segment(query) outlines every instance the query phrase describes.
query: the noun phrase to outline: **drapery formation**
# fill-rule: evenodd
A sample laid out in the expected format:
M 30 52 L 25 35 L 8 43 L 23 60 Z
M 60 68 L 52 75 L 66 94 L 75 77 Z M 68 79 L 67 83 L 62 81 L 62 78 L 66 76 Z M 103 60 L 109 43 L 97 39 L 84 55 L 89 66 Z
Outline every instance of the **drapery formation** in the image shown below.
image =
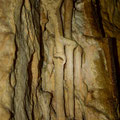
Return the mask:
M 99 10 L 99 5 L 103 6 L 102 10 L 105 6 L 102 2 L 87 0 L 46 0 L 1 0 L 0 3 L 0 65 L 0 120 L 75 120 L 119 120 L 119 112 L 118 93 L 116 79 L 114 55 L 113 42 L 114 39 L 108 34 L 110 29 L 107 31 L 106 25 L 104 20 L 107 19 L 104 15 L 104 11 L 100 11 Z M 117 7 L 119 7 L 118 1 L 115 11 L 117 15 Z M 102 21 L 101 17 L 106 18 Z M 110 12 L 110 9 L 105 10 Z M 111 16 L 110 19 L 113 23 Z

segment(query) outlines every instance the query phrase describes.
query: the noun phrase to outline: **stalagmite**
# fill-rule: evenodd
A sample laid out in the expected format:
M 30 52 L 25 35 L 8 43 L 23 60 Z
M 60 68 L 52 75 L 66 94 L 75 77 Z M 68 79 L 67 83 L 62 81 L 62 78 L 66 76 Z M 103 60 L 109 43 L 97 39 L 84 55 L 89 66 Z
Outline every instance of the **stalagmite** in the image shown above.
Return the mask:
M 74 117 L 74 92 L 73 77 L 73 51 L 75 47 L 76 46 L 72 45 L 70 46 L 66 46 L 66 50 L 65 48 L 66 52 L 66 57 L 67 61 L 65 67 L 65 103 L 67 104 L 65 104 L 67 116 L 73 119 Z
M 76 46 L 77 45 L 73 42 L 74 43 L 70 45 L 66 45 L 65 48 L 66 57 L 67 61 L 66 59 L 65 72 L 65 103 L 66 113 L 68 118 L 73 119 L 74 117 L 74 87 L 73 83 L 74 85 L 73 70 L 73 53 L 74 49 Z M 72 38 L 72 20 L 73 4 L 73 0 L 65 0 L 64 2 L 64 6 L 65 10 L 63 11 L 65 11 L 64 16 L 64 30 L 65 38 L 73 39 Z M 66 44 L 68 42 L 69 44 L 69 41 L 66 40 Z
M 55 13 L 59 15 L 57 17 L 56 15 L 56 19 L 54 22 L 54 16 L 53 18 L 55 30 L 55 40 L 56 46 L 55 50 L 56 49 L 54 58 L 55 70 L 55 94 L 56 102 L 56 106 L 57 120 L 65 120 L 64 104 L 63 89 L 63 71 L 64 73 L 63 69 L 65 61 L 64 50 L 64 48 L 61 37 L 60 36 L 59 26 L 61 26 L 60 22 L 58 20 L 60 16 L 59 13 Z

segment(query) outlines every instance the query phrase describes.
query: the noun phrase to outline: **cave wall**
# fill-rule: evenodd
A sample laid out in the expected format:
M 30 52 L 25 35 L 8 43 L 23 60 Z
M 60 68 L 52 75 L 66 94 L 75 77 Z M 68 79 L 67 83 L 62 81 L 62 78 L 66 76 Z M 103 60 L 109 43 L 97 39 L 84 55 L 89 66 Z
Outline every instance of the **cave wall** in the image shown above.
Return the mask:
M 0 119 L 2 120 L 6 120 L 13 119 L 13 117 L 17 120 L 23 120 L 32 119 L 32 107 L 36 105 L 34 97 L 36 93 L 36 88 L 38 84 L 39 73 L 38 66 L 40 59 L 40 37 L 39 14 L 39 10 L 37 6 L 39 2 L 37 4 L 37 1 L 22 0 L 16 1 L 18 0 L 5 0 L 7 1 L 1 0 L 0 3 L 0 23 L 1 27 L 0 28 L 1 32 L 0 53 L 1 57 L 0 58 L 0 83 L 1 88 L 0 97 L 1 104 L 0 107 Z M 37 111 L 39 110 L 38 108 Z
M 120 46 L 119 41 L 119 11 L 119 1 L 109 0 L 110 1 L 80 0 L 73 1 L 64 0 L 64 2 L 61 0 L 56 1 L 54 0 L 11 0 L 0 0 L 0 73 L 0 120 L 74 120 L 119 120 L 119 106 L 116 73 L 119 74 L 119 65 L 116 70 L 116 64 L 115 60 L 118 60 L 118 65 L 120 62 L 119 52 Z M 113 40 L 117 47 L 116 55 L 118 58 L 114 59 L 115 51 L 114 52 Z

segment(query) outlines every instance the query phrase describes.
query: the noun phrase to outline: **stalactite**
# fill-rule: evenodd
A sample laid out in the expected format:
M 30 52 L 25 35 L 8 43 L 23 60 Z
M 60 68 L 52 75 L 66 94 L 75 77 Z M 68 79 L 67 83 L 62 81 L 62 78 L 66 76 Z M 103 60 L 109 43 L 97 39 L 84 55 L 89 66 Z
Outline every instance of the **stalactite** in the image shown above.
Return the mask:
M 60 8 L 62 1 L 63 0 L 59 0 L 59 1 L 51 3 L 50 6 L 45 6 L 49 8 L 47 9 L 53 21 L 55 33 L 55 43 L 54 56 L 55 72 L 55 93 L 56 103 L 56 107 L 57 119 L 60 120 L 65 120 L 64 104 L 63 89 L 63 69 L 65 61 L 64 48 L 63 42 L 61 38 L 62 34 L 63 35 L 62 31 L 62 27 L 60 15 Z
M 65 101 L 66 113 L 68 117 L 68 118 L 73 119 L 74 117 L 74 88 L 73 73 L 73 51 L 76 46 L 75 47 L 73 43 L 73 45 L 71 44 L 70 46 L 66 45 L 65 48 L 66 59 L 67 61 L 66 60 L 65 71 L 65 85 L 66 85 L 65 89 L 66 87 L 65 92 Z M 65 38 L 73 39 L 72 38 L 72 20 L 73 4 L 73 0 L 65 0 L 64 3 L 64 9 L 65 7 L 64 12 L 65 10 L 64 17 L 64 32 Z

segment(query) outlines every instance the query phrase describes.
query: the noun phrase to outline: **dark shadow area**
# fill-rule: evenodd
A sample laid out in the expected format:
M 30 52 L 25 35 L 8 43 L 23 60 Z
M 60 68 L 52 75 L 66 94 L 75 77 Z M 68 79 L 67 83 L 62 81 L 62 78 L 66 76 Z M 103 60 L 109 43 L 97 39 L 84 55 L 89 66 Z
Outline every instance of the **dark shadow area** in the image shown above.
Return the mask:
M 113 70 L 115 75 L 114 74 L 116 82 L 118 88 L 119 102 L 120 104 L 120 67 L 118 55 L 117 46 L 117 42 L 115 38 L 112 38 L 110 41 L 110 43 L 112 47 L 111 46 L 111 51 L 113 55 L 113 60 L 114 64 L 113 62 L 114 67 L 113 65 L 114 68 L 112 68 L 116 70 Z
M 43 56 L 44 52 L 43 49 L 44 51 L 43 46 L 42 35 L 42 31 L 40 25 L 40 0 L 30 0 L 30 4 L 32 12 L 32 16 L 34 28 L 37 39 L 40 47 L 40 52 L 39 50 L 40 54 L 40 60 L 38 66 L 38 78 L 40 78 L 41 74 L 41 69 L 43 65 Z M 31 66 L 33 58 L 33 54 L 31 58 L 31 59 L 28 65 L 28 69 L 29 79 L 28 83 L 29 87 L 29 93 L 31 93 L 32 79 L 32 75 Z M 32 118 L 33 120 L 35 119 L 34 112 L 34 107 L 32 110 L 32 111 L 31 115 L 32 113 Z M 41 88 L 39 84 L 41 83 L 41 79 L 39 79 L 39 82 L 37 87 L 40 87 Z M 35 106 L 33 105 L 35 104 L 33 100 L 32 102 L 33 106 Z M 37 94 L 37 90 L 36 88 L 36 92 Z M 31 96 L 30 94 L 29 96 Z
M 36 36 L 37 36 L 37 38 L 40 48 L 40 59 L 38 67 L 38 71 L 39 69 L 38 74 L 39 82 L 38 87 L 42 88 L 40 87 L 41 85 L 41 75 L 42 69 L 44 58 L 44 49 L 43 40 L 42 35 L 43 37 L 42 33 L 42 29 L 40 23 L 40 6 L 41 8 L 40 4 L 40 0 L 34 0 L 36 1 L 30 0 L 31 1 L 30 4 L 31 2 L 32 15 L 34 27 Z
M 39 83 L 40 81 L 39 85 L 41 86 L 41 81 L 42 83 L 41 78 L 42 70 L 43 66 L 44 56 L 44 47 L 42 35 L 42 29 L 40 25 L 40 31 L 41 29 L 40 35 L 40 39 L 39 43 L 40 47 L 40 55 L 39 68 L 39 76 L 40 80 Z
M 29 88 L 28 93 L 28 97 L 31 97 L 30 93 L 31 95 L 31 91 L 32 87 L 31 89 L 32 85 L 32 76 L 33 78 L 32 73 L 31 67 L 32 67 L 33 53 L 30 60 L 31 61 L 29 61 L 27 70 L 28 72 L 28 84 Z
M 103 37 L 105 37 L 105 32 L 103 27 L 103 23 L 102 23 L 101 8 L 100 8 L 100 3 L 99 0 L 97 0 L 95 1 L 95 5 L 93 4 L 94 3 L 93 0 L 92 0 L 92 5 L 93 5 L 95 11 L 94 12 L 96 12 L 98 19 L 97 19 L 99 21 L 99 28 L 100 28 Z M 96 7 L 95 7 L 96 6 Z

